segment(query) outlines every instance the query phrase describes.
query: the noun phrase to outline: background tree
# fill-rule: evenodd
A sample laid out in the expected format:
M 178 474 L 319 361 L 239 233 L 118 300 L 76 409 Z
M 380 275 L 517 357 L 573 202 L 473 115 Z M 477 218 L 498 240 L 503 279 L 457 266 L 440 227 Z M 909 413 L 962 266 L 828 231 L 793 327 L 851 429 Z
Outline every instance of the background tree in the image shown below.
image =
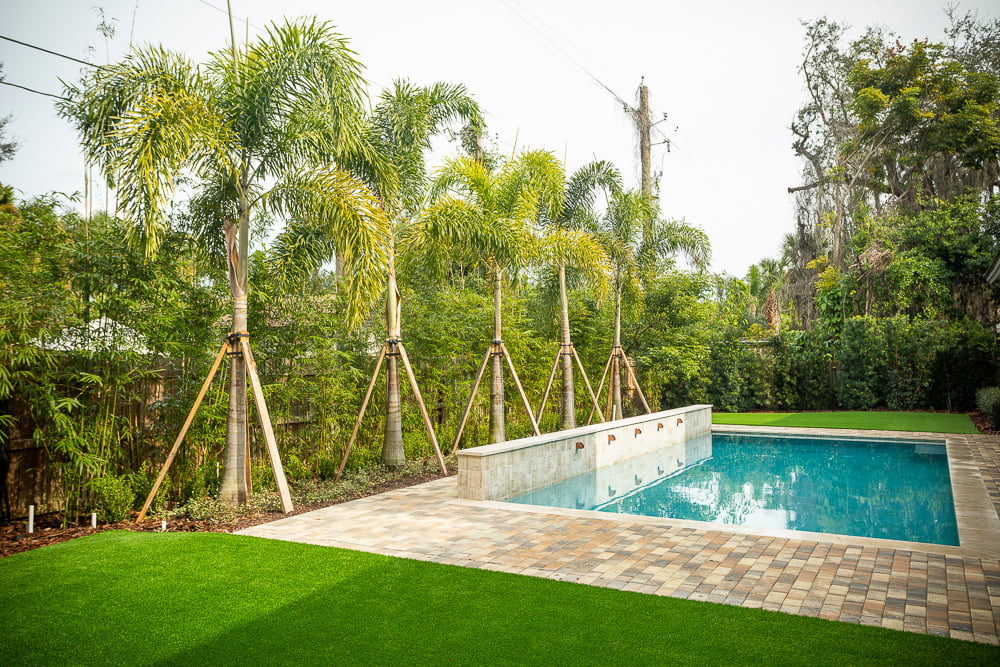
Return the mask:
M 344 39 L 327 23 L 300 21 L 272 26 L 257 41 L 241 49 L 215 53 L 203 71 L 183 57 L 154 46 L 132 52 L 122 62 L 100 69 L 80 85 L 68 85 L 61 113 L 75 124 L 89 161 L 101 166 L 107 179 L 119 189 L 121 209 L 132 225 L 129 242 L 143 244 L 149 254 L 157 250 L 167 224 L 167 211 L 177 178 L 190 173 L 195 179 L 203 232 L 217 245 L 224 235 L 234 309 L 232 328 L 234 336 L 246 333 L 247 271 L 250 213 L 263 210 L 283 220 L 306 221 L 337 239 L 350 269 L 346 287 L 353 296 L 349 317 L 358 321 L 376 297 L 387 257 L 388 225 L 375 197 L 364 183 L 337 164 L 380 164 L 378 157 L 364 139 L 362 71 Z M 234 356 L 231 365 L 225 464 L 219 498 L 237 505 L 246 501 L 246 366 L 241 356 Z

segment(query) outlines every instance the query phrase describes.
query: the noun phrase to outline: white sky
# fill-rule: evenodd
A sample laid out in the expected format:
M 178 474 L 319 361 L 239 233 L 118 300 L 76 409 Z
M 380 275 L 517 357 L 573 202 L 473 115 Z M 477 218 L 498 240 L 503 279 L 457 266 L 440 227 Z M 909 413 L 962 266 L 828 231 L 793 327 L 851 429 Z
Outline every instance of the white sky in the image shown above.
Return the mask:
M 632 188 L 639 185 L 635 130 L 619 103 L 584 72 L 584 68 L 624 99 L 634 104 L 641 76 L 649 87 L 653 120 L 670 115 L 659 127 L 673 142 L 671 153 L 654 146 L 652 164 L 661 177 L 663 215 L 685 219 L 708 233 L 714 252 L 713 270 L 742 276 L 750 264 L 777 255 L 782 235 L 793 230 L 792 199 L 785 188 L 798 184 L 799 167 L 791 149 L 789 126 L 804 94 L 798 69 L 805 33 L 799 22 L 824 16 L 853 25 L 853 35 L 872 23 L 886 25 L 907 41 L 917 38 L 943 39 L 944 0 L 781 0 L 764 2 L 667 0 L 393 0 L 350 2 L 232 0 L 234 14 L 249 19 L 250 39 L 271 21 L 310 15 L 332 21 L 349 40 L 366 70 L 372 97 L 399 76 L 420 84 L 442 80 L 465 84 L 486 112 L 490 131 L 503 151 L 526 147 L 548 149 L 565 159 L 570 172 L 595 157 L 616 163 Z M 0 34 L 99 64 L 118 59 L 127 50 L 134 16 L 134 41 L 159 43 L 201 62 L 230 41 L 224 0 L 0 0 Z M 21 144 L 14 159 L 0 166 L 0 181 L 30 196 L 53 191 L 68 193 L 84 190 L 84 165 L 72 129 L 54 114 L 53 99 L 0 85 L 0 115 L 14 115 L 6 131 Z M 0 39 L 0 56 L 7 81 L 51 93 L 62 93 L 59 79 L 74 80 L 81 66 Z M 118 32 L 106 48 L 94 6 L 102 6 L 107 17 L 117 19 Z M 991 18 L 1000 13 L 994 1 L 963 0 L 958 7 Z M 94 208 L 103 208 L 104 188 L 95 190 Z M 237 29 L 237 41 L 245 41 L 246 25 Z

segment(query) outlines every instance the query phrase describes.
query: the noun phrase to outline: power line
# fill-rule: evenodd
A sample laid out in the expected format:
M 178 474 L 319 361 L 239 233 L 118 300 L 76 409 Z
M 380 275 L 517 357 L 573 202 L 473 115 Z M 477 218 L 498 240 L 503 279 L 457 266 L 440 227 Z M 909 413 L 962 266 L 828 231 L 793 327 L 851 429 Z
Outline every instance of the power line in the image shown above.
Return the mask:
M 100 69 L 101 66 L 73 57 L 57 52 L 35 45 L 2 35 L 0 35 L 0 39 L 2 39 L 27 47 L 76 62 L 91 67 Z
M 54 98 L 66 101 L 72 101 L 60 95 L 39 91 L 22 85 L 12 83 L 5 80 L 0 80 L 0 84 L 22 89 L 29 92 Z
M 546 21 L 516 0 L 501 0 L 505 4 L 516 12 L 526 14 L 560 41 L 592 64 L 600 68 L 604 68 L 601 63 L 562 34 Z M 567 53 L 568 58 L 596 82 L 617 98 L 617 95 L 584 65 L 571 55 Z M 612 74 L 607 69 L 605 73 Z
M 219 7 L 205 0 L 195 0 L 198 2 L 228 16 L 229 12 L 225 9 Z M 234 16 L 249 25 L 260 31 L 266 31 L 266 29 L 253 23 L 250 23 L 247 17 L 240 17 L 234 14 Z
M 524 33 L 533 39 L 555 56 L 560 57 L 565 61 L 579 69 L 595 83 L 609 93 L 623 106 L 627 106 L 626 102 L 607 85 L 593 74 L 587 68 L 561 47 L 515 7 L 506 0 L 500 0 L 509 11 L 521 21 L 522 25 L 501 11 L 488 0 L 483 0 L 492 10 L 500 15 Z M 553 33 L 558 35 L 555 31 L 550 28 Z M 563 39 L 569 44 L 568 40 Z

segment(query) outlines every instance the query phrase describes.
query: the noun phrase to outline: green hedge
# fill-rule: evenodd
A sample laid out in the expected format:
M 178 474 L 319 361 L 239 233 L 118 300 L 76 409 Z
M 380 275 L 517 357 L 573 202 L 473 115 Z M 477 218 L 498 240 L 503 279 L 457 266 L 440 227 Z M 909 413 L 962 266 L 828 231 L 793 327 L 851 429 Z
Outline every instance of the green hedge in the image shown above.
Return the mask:
M 991 333 L 974 321 L 919 320 L 900 316 L 891 318 L 855 318 L 845 321 L 838 334 L 819 327 L 809 331 L 792 331 L 773 337 L 768 345 L 750 344 L 731 339 L 714 340 L 710 357 L 708 400 L 725 411 L 846 409 L 865 410 L 883 406 L 893 410 L 947 409 L 965 411 L 974 409 L 976 389 L 995 382 L 998 370 Z

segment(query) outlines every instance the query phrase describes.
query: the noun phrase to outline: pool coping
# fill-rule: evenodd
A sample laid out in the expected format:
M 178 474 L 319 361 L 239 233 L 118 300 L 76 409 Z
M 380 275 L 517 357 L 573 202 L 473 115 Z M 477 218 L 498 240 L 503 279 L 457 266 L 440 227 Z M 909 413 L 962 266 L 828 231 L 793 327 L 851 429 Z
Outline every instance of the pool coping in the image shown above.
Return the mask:
M 958 434 L 840 429 L 727 425 L 712 425 L 712 433 L 872 439 L 936 442 L 946 444 L 953 499 L 960 541 L 958 546 L 817 532 L 725 524 L 678 519 L 514 503 L 505 500 L 477 501 L 495 507 L 507 509 L 514 506 L 538 513 L 596 519 L 619 520 L 624 517 L 645 524 L 682 526 L 703 530 L 723 531 L 740 534 L 856 545 L 975 558 L 1000 559 L 1000 520 L 989 496 L 967 441 Z
M 1000 540 L 1000 438 L 994 436 L 775 427 L 719 426 L 717 432 L 791 433 L 943 441 L 947 444 L 962 545 L 958 547 L 796 531 L 762 530 L 689 521 L 460 499 L 456 475 L 355 500 L 238 531 L 245 535 L 343 548 L 411 559 L 539 577 L 601 587 L 782 612 L 1000 645 Z

